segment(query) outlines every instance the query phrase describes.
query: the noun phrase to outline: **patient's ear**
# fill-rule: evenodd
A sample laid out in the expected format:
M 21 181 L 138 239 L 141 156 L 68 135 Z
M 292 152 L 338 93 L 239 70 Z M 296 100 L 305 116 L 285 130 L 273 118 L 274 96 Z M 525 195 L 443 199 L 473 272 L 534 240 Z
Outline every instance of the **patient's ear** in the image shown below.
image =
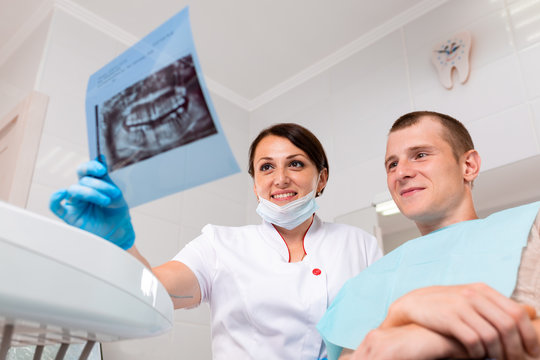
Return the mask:
M 463 173 L 464 181 L 467 183 L 471 183 L 475 180 L 479 173 L 481 164 L 481 160 L 480 156 L 476 150 L 473 149 L 468 151 L 462 155 Z

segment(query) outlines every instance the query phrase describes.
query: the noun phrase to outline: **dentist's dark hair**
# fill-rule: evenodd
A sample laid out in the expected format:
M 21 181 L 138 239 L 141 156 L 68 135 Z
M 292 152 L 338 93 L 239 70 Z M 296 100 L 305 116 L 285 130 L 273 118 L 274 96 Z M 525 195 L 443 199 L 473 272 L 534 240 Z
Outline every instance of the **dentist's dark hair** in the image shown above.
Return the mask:
M 261 131 L 251 144 L 249 151 L 249 158 L 248 173 L 254 178 L 254 158 L 256 149 L 261 140 L 268 136 L 272 135 L 285 138 L 289 140 L 293 144 L 300 149 L 305 152 L 310 159 L 315 165 L 319 173 L 325 169 L 327 170 L 327 174 L 329 174 L 329 169 L 328 160 L 323 147 L 319 140 L 312 132 L 300 125 L 293 123 L 280 123 L 271 126 Z M 322 195 L 324 188 L 320 192 Z

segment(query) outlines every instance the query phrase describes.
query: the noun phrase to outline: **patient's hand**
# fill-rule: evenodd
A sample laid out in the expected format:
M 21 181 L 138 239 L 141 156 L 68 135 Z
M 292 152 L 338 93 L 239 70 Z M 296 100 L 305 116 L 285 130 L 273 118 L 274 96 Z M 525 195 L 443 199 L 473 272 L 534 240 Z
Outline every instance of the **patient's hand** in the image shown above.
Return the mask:
M 448 357 L 459 358 L 467 358 L 466 350 L 456 341 L 415 324 L 410 324 L 397 327 L 383 328 L 376 329 L 370 332 L 354 353 L 349 350 L 344 350 L 339 360 L 424 360 L 439 359 Z
M 467 285 L 431 287 L 415 290 L 399 299 L 390 306 L 388 315 L 381 326 L 381 330 L 388 329 L 414 323 L 443 335 L 457 339 L 463 346 L 468 357 L 475 358 L 486 357 L 500 359 L 527 359 L 526 355 L 539 356 L 540 350 L 538 337 L 530 319 L 535 313 L 529 314 L 524 307 L 502 295 L 484 284 L 471 284 Z

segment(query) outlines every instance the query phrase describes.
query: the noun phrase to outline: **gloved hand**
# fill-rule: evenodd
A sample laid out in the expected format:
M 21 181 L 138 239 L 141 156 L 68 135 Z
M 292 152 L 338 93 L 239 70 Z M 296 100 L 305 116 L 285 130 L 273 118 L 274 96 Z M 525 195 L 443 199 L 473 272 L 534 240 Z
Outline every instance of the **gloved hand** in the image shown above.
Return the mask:
M 65 189 L 55 192 L 51 197 L 49 206 L 52 212 L 69 224 L 97 235 L 113 243 L 126 250 L 133 246 L 135 238 L 128 207 L 119 188 L 113 183 L 108 174 L 105 161 L 101 162 L 94 160 L 82 164 L 77 171 L 79 182 Z

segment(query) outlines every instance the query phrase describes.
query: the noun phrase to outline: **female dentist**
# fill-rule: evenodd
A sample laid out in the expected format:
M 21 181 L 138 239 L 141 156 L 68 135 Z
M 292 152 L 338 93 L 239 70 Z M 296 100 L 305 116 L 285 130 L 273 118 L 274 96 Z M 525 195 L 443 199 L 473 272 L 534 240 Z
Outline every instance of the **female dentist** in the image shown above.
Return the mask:
M 171 295 L 175 308 L 195 307 L 203 301 L 209 302 L 211 307 L 212 347 L 213 359 L 320 359 L 326 357 L 326 349 L 315 326 L 346 280 L 354 276 L 381 256 L 376 239 L 362 230 L 351 226 L 323 222 L 315 214 L 318 206 L 314 199 L 323 193 L 329 174 L 328 162 L 322 145 L 310 131 L 296 124 L 277 124 L 262 131 L 252 143 L 249 152 L 249 172 L 254 181 L 254 190 L 259 202 L 256 212 L 263 218 L 262 224 L 239 227 L 205 226 L 201 235 L 186 245 L 172 260 L 151 270 Z M 60 190 L 51 196 L 50 209 L 66 222 L 96 234 L 122 247 L 150 268 L 149 264 L 134 245 L 135 236 L 129 214 L 129 210 L 119 190 L 108 177 L 106 168 L 99 161 L 89 161 L 78 169 L 79 182 L 66 190 Z

